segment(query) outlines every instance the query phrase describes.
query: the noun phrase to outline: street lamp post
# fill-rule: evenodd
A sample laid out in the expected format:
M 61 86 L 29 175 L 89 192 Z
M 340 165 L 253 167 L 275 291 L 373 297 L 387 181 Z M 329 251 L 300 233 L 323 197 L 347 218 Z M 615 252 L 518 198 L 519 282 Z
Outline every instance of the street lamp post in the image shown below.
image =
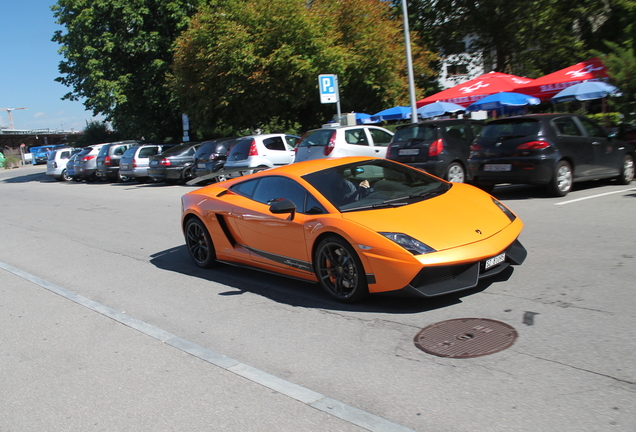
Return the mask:
M 406 0 L 402 0 L 404 34 L 406 53 L 407 64 L 408 80 L 410 97 L 411 115 L 411 123 L 418 123 L 417 113 L 416 100 L 412 59 L 409 29 L 408 14 L 407 5 Z

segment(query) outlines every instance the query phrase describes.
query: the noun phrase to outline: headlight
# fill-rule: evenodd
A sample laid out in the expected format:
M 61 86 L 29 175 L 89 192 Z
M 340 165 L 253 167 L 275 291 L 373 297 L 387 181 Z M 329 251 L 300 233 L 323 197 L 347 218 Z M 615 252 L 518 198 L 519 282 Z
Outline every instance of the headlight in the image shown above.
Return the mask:
M 510 220 L 511 222 L 515 220 L 516 216 L 505 206 L 500 202 L 494 198 L 492 198 L 493 202 L 502 210 Z
M 435 250 L 427 245 L 405 234 L 401 233 L 384 232 L 378 233 L 391 240 L 405 249 L 414 255 L 427 254 L 425 253 L 435 252 Z

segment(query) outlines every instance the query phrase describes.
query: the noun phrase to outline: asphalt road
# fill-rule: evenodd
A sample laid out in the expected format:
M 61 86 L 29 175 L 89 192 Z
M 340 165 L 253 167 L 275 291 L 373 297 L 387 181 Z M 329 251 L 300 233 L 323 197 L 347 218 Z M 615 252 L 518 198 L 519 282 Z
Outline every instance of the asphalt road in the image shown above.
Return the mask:
M 179 226 L 180 196 L 196 187 L 154 184 L 64 183 L 47 178 L 44 165 L 0 171 L 0 386 L 0 431 L 410 431 L 636 431 L 636 340 L 635 237 L 636 183 L 625 187 L 608 182 L 581 184 L 565 198 L 550 198 L 539 187 L 499 186 L 493 193 L 522 218 L 526 225 L 520 239 L 529 252 L 526 262 L 512 272 L 461 294 L 430 300 L 377 296 L 359 305 L 345 306 L 329 300 L 316 285 L 225 265 L 212 270 L 199 270 L 189 259 Z M 512 325 L 519 335 L 511 347 L 491 355 L 465 359 L 438 358 L 416 348 L 413 336 L 428 325 L 455 318 L 488 318 Z

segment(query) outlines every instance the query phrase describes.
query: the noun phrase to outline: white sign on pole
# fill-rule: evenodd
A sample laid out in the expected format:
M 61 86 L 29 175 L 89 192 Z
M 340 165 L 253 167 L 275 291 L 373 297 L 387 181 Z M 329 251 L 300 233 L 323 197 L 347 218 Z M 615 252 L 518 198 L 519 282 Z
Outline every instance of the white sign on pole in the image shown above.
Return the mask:
M 338 84 L 337 75 L 331 74 L 322 74 L 318 76 L 319 83 L 319 87 L 321 103 L 335 103 L 339 102 L 338 89 Z

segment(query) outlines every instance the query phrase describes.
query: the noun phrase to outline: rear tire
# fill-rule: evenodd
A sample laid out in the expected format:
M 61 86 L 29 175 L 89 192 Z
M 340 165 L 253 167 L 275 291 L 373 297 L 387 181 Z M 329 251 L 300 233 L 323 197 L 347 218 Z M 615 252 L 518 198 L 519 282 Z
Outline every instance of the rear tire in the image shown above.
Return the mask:
M 314 260 L 315 274 L 322 288 L 333 298 L 342 303 L 355 303 L 366 297 L 369 293 L 364 268 L 358 256 L 352 247 L 340 237 L 330 236 L 321 241 L 316 249 Z
M 67 174 L 67 170 L 65 169 L 64 169 L 61 174 L 60 180 L 63 181 L 68 181 L 72 180 L 72 177 Z
M 568 162 L 562 160 L 557 163 L 553 177 L 548 187 L 548 191 L 552 196 L 559 197 L 565 196 L 571 191 L 573 184 L 573 173 L 572 168 Z
M 627 185 L 631 183 L 634 178 L 635 173 L 634 160 L 632 156 L 628 154 L 624 156 L 623 160 L 623 164 L 621 168 L 621 174 L 617 178 L 617 182 L 622 185 Z
M 464 183 L 466 178 L 466 174 L 464 168 L 461 163 L 457 162 L 452 162 L 448 167 L 446 171 L 445 178 L 448 182 Z
M 202 268 L 210 268 L 216 263 L 216 256 L 213 243 L 209 233 L 203 222 L 197 218 L 191 218 L 186 222 L 185 229 L 185 235 L 186 245 L 189 253 L 196 265 Z

